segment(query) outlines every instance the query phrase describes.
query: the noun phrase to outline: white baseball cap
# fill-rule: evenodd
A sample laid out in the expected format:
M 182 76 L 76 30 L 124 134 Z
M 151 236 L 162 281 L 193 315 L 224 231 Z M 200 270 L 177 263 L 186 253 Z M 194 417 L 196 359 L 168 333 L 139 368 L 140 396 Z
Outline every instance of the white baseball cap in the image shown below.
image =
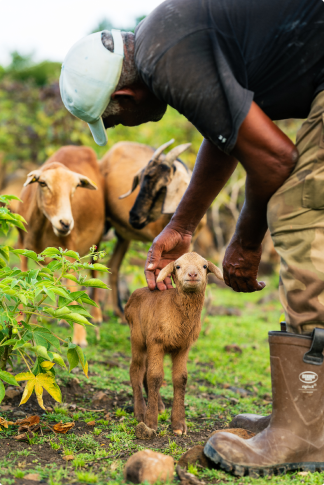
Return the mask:
M 101 146 L 106 145 L 108 140 L 106 131 L 102 119 L 102 115 L 110 101 L 112 94 L 115 90 L 119 81 L 122 69 L 124 55 L 123 40 L 120 30 L 112 30 L 111 32 L 114 42 L 114 52 L 110 52 L 102 43 L 102 32 L 98 32 L 90 35 L 82 39 L 72 46 L 65 58 L 62 67 L 60 79 L 60 89 L 62 100 L 66 108 L 75 116 L 87 122 L 96 143 Z

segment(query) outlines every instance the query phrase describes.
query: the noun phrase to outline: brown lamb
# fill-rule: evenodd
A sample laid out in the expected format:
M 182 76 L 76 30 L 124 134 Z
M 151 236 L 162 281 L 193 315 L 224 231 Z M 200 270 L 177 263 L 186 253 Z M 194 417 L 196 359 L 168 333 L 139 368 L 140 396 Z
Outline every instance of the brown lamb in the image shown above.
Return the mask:
M 174 397 L 171 418 L 173 432 L 179 435 L 186 433 L 184 399 L 187 380 L 187 359 L 190 348 L 197 339 L 201 329 L 201 322 L 200 317 L 203 306 L 208 273 L 213 272 L 218 279 L 223 279 L 221 271 L 213 264 L 196 253 L 191 252 L 170 263 L 160 272 L 157 281 L 163 281 L 167 275 L 171 274 L 176 287 L 165 291 L 151 291 L 147 288 L 138 289 L 131 296 L 125 308 L 125 316 L 131 330 L 132 359 L 130 369 L 130 376 L 134 398 L 134 413 L 138 422 L 144 422 L 149 427 L 156 430 L 158 421 L 158 413 L 165 409 L 159 391 L 164 378 L 163 361 L 165 353 L 170 354 L 173 366 L 173 376 Z M 143 383 L 147 394 L 148 400 L 147 409 L 143 396 Z

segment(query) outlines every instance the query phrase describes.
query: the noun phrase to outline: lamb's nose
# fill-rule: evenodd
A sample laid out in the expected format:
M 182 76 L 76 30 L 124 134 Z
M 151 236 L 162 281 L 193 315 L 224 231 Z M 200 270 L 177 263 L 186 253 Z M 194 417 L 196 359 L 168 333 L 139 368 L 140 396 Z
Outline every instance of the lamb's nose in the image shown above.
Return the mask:
M 190 272 L 192 273 L 188 273 L 188 276 L 191 278 L 196 278 L 197 277 L 197 273 L 196 273 Z
M 62 220 L 59 221 L 61 225 L 64 230 L 68 230 L 70 227 L 70 223 Z

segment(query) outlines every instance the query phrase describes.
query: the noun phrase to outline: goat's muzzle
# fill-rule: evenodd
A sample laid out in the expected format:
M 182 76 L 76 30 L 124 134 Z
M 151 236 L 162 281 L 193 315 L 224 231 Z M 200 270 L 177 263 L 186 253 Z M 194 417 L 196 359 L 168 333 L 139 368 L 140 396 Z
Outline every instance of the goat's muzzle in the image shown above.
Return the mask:
M 129 222 L 132 227 L 136 229 L 140 229 L 144 228 L 147 224 L 147 218 L 145 217 L 137 216 L 139 215 L 135 213 L 131 211 L 130 210 L 129 217 Z

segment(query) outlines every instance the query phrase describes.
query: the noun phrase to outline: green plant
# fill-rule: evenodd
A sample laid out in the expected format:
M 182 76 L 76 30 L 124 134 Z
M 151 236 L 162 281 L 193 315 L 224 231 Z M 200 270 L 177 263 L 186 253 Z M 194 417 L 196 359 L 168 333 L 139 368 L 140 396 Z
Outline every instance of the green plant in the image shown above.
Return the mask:
M 98 479 L 97 475 L 93 474 L 95 473 L 87 472 L 78 472 L 77 475 L 78 480 L 83 483 L 97 483 Z
M 98 428 L 95 427 L 93 430 L 93 434 L 96 436 L 99 436 L 101 434 L 102 430 Z
M 125 410 L 118 408 L 120 409 L 115 410 L 117 411 L 115 412 L 117 417 L 127 416 L 127 414 Z
M 196 476 L 198 476 L 198 470 L 197 466 L 193 464 L 189 464 L 188 467 L 188 472 Z
M 25 472 L 21 470 L 18 469 L 14 471 L 14 476 L 17 478 L 24 478 Z
M 80 364 L 86 376 L 88 375 L 88 364 L 81 348 L 73 343 L 70 337 L 64 340 L 47 327 L 48 320 L 64 318 L 73 329 L 74 322 L 83 325 L 92 325 L 87 319 L 91 317 L 84 305 L 97 306 L 84 290 L 72 292 L 62 283 L 63 278 L 87 287 L 109 288 L 101 280 L 80 275 L 83 270 L 95 269 L 101 271 L 108 271 L 104 265 L 98 263 L 89 264 L 86 260 L 91 258 L 97 260 L 105 254 L 97 251 L 95 246 L 91 248 L 89 254 L 82 258 L 75 251 L 53 248 L 47 248 L 39 255 L 32 251 L 23 249 L 14 249 L 9 246 L 0 246 L 0 403 L 5 395 L 5 383 L 16 387 L 21 380 L 27 382 L 20 404 L 27 402 L 34 390 L 40 406 L 45 410 L 42 395 L 45 388 L 56 401 L 61 402 L 61 392 L 55 380 L 54 364 L 66 369 L 61 347 L 66 348 L 70 371 Z M 19 215 L 11 213 L 7 206 L 14 196 L 0 196 L 0 202 L 5 206 L 0 208 L 0 230 L 6 234 L 12 225 L 24 231 L 23 218 Z M 30 259 L 35 263 L 35 268 L 25 272 L 16 267 L 10 268 L 9 263 L 11 253 Z M 13 369 L 17 363 L 23 362 L 28 370 L 15 375 L 5 371 L 8 361 Z M 45 258 L 51 258 L 51 262 L 44 267 Z M 36 321 L 31 321 L 32 316 Z

